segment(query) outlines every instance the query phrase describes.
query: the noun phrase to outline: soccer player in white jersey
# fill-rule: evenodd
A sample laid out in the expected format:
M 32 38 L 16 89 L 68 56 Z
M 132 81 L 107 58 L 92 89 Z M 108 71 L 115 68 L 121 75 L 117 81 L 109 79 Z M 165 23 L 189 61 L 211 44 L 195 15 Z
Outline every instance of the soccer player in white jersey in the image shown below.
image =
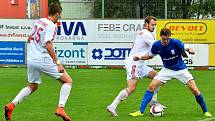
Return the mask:
M 24 98 L 28 96 L 37 90 L 39 84 L 42 82 L 40 78 L 41 73 L 44 73 L 58 80 L 62 83 L 62 86 L 60 92 L 59 103 L 56 109 L 55 114 L 56 115 L 62 117 L 64 121 L 71 121 L 71 118 L 65 113 L 64 108 L 65 104 L 70 94 L 71 87 L 72 83 L 72 80 L 58 59 L 55 53 L 53 46 L 53 39 L 54 41 L 56 35 L 57 29 L 56 23 L 60 17 L 62 9 L 59 3 L 51 3 L 49 6 L 49 16 L 46 18 L 42 18 L 37 21 L 36 22 L 34 26 L 34 31 L 28 40 L 30 43 L 31 48 L 29 52 L 28 53 L 27 63 L 28 67 L 28 79 L 29 85 L 21 90 L 17 96 L 9 103 L 5 106 L 5 117 L 7 121 L 11 121 L 12 119 L 12 113 L 15 107 L 18 104 L 22 102 Z
M 144 64 L 144 61 L 133 61 L 133 57 L 135 56 L 139 56 L 150 51 L 151 48 L 153 43 L 155 42 L 155 37 L 154 37 L 152 32 L 155 30 L 156 24 L 156 18 L 152 16 L 147 16 L 145 19 L 144 29 L 137 35 L 132 48 L 130 52 L 129 56 L 125 61 L 125 67 L 127 71 L 127 88 L 123 89 L 113 101 L 108 107 L 107 105 L 107 111 L 111 113 L 112 116 L 118 116 L 116 109 L 119 103 L 124 100 L 130 95 L 135 92 L 136 87 L 140 78 L 145 77 L 149 77 L 147 78 L 153 79 L 157 72 L 150 67 Z M 152 100 L 151 103 L 154 103 L 159 104 L 157 100 L 157 91 L 156 91 Z M 166 107 L 160 104 L 163 108 L 167 108 Z

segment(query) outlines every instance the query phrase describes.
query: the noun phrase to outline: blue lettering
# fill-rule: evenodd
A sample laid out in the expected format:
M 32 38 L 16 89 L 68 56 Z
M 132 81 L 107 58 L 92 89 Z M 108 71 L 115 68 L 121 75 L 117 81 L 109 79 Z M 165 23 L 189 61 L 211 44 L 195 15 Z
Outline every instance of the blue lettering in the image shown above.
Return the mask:
M 74 50 L 72 53 L 73 57 L 75 57 L 75 53 L 76 53 L 76 57 L 79 58 L 79 50 Z
M 84 53 L 85 55 L 85 51 L 82 47 L 80 50 L 68 50 L 58 49 L 56 46 L 55 49 L 55 53 L 56 53 L 58 57 L 62 58 L 66 57 L 64 58 L 85 58 L 85 56 Z
M 63 54 L 63 50 L 58 50 L 58 52 L 60 52 L 58 56 L 59 57 L 64 57 Z
M 105 48 L 106 51 L 110 51 L 108 52 L 110 53 L 105 56 L 105 60 L 124 60 L 129 54 L 131 49 L 129 48 Z
M 65 50 L 64 52 L 64 56 L 68 58 L 71 57 L 71 51 L 69 50 Z
M 66 22 L 62 22 L 62 24 L 64 31 L 65 35 L 71 35 L 72 31 L 74 27 L 74 22 L 70 22 L 69 28 L 68 30 Z
M 86 32 L 84 26 L 82 22 L 78 22 L 75 29 L 74 34 L 74 35 L 78 35 L 79 29 L 80 27 L 82 34 L 82 35 L 86 35 Z
M 76 26 L 75 23 L 76 22 L 70 22 L 68 27 L 67 25 L 67 22 L 61 22 L 61 25 L 59 26 L 58 27 L 57 35 L 61 35 L 62 33 L 61 32 L 61 28 L 62 26 L 65 34 L 66 35 L 68 36 L 73 34 L 74 35 L 78 35 L 79 31 L 83 34 L 81 35 L 87 35 L 86 32 L 83 22 L 77 22 Z M 73 29 L 74 27 L 74 31 L 73 33 Z

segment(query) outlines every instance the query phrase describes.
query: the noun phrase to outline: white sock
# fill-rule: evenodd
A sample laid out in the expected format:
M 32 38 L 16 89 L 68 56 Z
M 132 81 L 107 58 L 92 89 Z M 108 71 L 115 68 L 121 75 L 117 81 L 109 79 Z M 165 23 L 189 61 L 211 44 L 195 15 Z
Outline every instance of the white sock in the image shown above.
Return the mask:
M 127 88 L 123 90 L 122 90 L 114 100 L 110 106 L 111 107 L 115 109 L 116 109 L 116 108 L 120 102 L 124 100 L 129 96 L 130 92 L 131 91 Z
M 31 90 L 29 87 L 26 87 L 22 89 L 19 93 L 14 99 L 12 102 L 14 105 L 18 105 L 17 104 L 22 102 L 24 98 L 30 95 L 32 91 Z
M 154 92 L 154 94 L 152 98 L 151 102 L 158 102 L 157 96 L 158 92 L 160 89 L 161 84 L 160 86 L 159 84 L 159 86 Z
M 157 102 L 158 101 L 157 98 L 157 92 L 154 92 L 154 94 L 151 101 L 153 104 L 153 102 Z
M 70 84 L 66 83 L 64 83 L 61 88 L 60 93 L 59 105 L 57 106 L 64 107 L 67 100 L 70 94 L 71 86 Z

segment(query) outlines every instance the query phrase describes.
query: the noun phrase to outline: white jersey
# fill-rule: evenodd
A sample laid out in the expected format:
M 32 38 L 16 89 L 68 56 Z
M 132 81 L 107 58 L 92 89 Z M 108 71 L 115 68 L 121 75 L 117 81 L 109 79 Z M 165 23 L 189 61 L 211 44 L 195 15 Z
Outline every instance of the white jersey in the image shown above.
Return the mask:
M 43 58 L 47 58 L 51 60 L 52 60 L 50 56 L 47 51 L 46 47 L 46 43 L 47 41 L 51 41 L 52 42 L 55 38 L 57 32 L 57 28 L 56 24 L 55 24 L 50 20 L 46 18 L 42 18 L 36 22 L 34 26 L 34 31 L 33 29 L 32 37 L 35 39 L 30 41 L 30 48 L 31 48 L 28 54 L 28 59 L 38 61 L 45 59 Z
M 148 53 L 150 50 L 154 42 L 156 41 L 154 35 L 149 31 L 145 29 L 143 29 L 136 37 L 129 55 L 128 59 L 133 60 L 133 56 L 141 56 Z M 143 62 L 143 60 L 139 60 L 141 61 L 137 61 L 139 62 Z

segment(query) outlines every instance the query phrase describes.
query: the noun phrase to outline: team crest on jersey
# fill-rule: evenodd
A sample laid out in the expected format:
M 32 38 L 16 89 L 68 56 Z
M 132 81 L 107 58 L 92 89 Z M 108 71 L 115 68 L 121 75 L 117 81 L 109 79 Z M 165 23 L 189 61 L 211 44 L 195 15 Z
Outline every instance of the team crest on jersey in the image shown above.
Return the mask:
M 175 55 L 175 52 L 173 48 L 171 51 L 172 56 L 173 55 Z

